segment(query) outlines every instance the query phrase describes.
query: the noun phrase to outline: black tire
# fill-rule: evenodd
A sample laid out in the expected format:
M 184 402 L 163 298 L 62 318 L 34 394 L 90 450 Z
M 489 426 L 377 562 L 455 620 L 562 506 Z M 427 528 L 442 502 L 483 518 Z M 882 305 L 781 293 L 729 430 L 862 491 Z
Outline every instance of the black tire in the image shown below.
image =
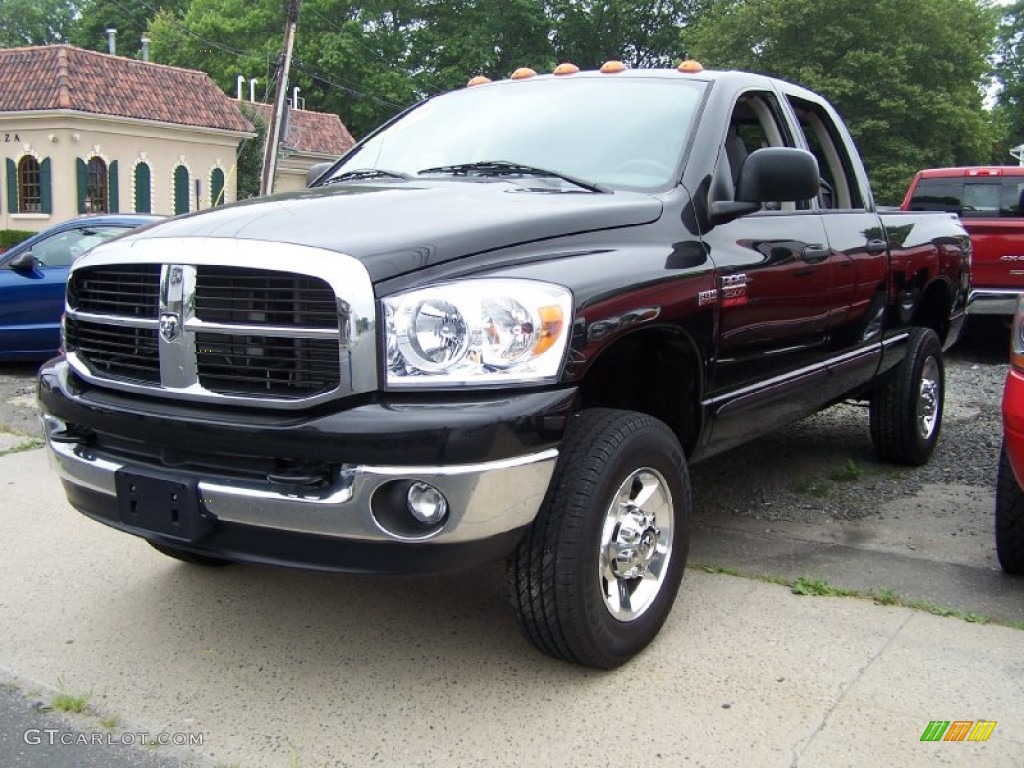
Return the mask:
M 1024 575 L 1024 492 L 1018 483 L 1011 466 L 1004 444 L 1001 449 L 997 478 L 995 510 L 995 535 L 997 556 L 1001 567 L 1007 574 Z
M 232 565 L 233 561 L 217 557 L 195 553 L 147 540 L 147 543 L 159 552 L 174 559 L 194 565 L 209 567 L 221 567 Z
M 508 560 L 507 575 L 512 604 L 521 630 L 538 649 L 553 657 L 591 667 L 610 669 L 623 664 L 652 642 L 670 613 L 683 575 L 689 543 L 692 504 L 685 457 L 678 441 L 666 424 L 642 413 L 594 408 L 577 415 L 567 431 L 544 502 L 530 530 Z M 625 553 L 639 554 L 640 573 L 650 566 L 647 580 L 611 568 L 626 568 Z M 623 513 L 621 520 L 606 522 L 613 509 L 655 514 L 651 519 Z M 643 531 L 635 545 L 625 541 L 630 531 Z M 639 504 L 611 503 L 620 493 Z M 613 602 L 625 618 L 615 618 Z M 621 574 L 612 579 L 605 578 L 604 573 Z M 652 512 L 668 508 L 669 515 Z M 646 499 L 655 499 L 648 509 Z M 606 588 L 615 594 L 606 598 Z M 614 546 L 617 556 L 609 558 Z
M 944 400 L 944 366 L 941 343 L 933 330 L 926 328 L 915 328 L 911 331 L 904 360 L 890 373 L 872 395 L 870 402 L 870 432 L 876 452 L 881 459 L 902 465 L 919 466 L 927 463 L 933 452 L 940 433 Z

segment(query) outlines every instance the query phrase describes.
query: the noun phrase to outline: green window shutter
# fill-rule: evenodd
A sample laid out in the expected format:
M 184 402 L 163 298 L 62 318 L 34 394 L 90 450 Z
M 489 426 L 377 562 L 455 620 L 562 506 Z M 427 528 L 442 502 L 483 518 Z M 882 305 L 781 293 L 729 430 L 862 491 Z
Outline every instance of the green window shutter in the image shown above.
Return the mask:
M 174 214 L 177 215 L 189 212 L 190 206 L 189 173 L 186 167 L 180 165 L 175 168 L 174 175 Z
M 134 210 L 139 213 L 151 213 L 151 173 L 148 164 L 144 163 L 140 163 L 136 165 L 134 174 L 135 188 Z
M 118 161 L 112 160 L 108 167 L 108 213 L 119 213 L 119 195 L 118 172 Z
M 7 158 L 6 163 L 7 186 L 8 206 L 8 212 L 13 214 L 18 212 L 18 196 L 17 167 L 12 159 Z
M 87 166 L 84 160 L 76 158 L 77 182 L 77 206 L 79 214 L 86 214 L 86 205 L 88 181 Z
M 219 168 L 214 168 L 211 174 L 211 206 L 218 206 L 224 204 L 224 172 Z
M 50 158 L 45 158 L 40 165 L 40 200 L 42 213 L 47 214 L 52 214 L 52 196 L 51 173 L 51 162 Z

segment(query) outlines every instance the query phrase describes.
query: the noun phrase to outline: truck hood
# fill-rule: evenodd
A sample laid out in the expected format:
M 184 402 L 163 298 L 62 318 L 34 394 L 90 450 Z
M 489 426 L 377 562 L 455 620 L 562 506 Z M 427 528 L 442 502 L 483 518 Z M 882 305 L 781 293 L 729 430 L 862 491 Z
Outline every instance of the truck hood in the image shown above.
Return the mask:
M 525 243 L 591 231 L 638 225 L 655 221 L 662 213 L 662 203 L 656 197 L 642 193 L 538 192 L 509 181 L 419 180 L 407 182 L 358 184 L 348 183 L 249 201 L 184 216 L 130 236 L 141 248 L 148 238 L 208 237 L 284 242 L 346 253 L 364 262 L 374 282 L 471 255 Z

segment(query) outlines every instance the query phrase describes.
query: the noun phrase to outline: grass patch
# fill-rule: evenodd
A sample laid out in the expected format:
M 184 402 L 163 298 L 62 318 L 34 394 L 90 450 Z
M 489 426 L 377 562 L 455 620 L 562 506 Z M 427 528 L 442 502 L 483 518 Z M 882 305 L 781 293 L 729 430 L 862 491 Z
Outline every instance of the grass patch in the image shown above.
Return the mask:
M 856 596 L 855 591 L 843 588 L 835 587 L 820 579 L 813 579 L 809 577 L 800 577 L 790 584 L 791 593 L 801 595 L 828 596 Z
M 788 587 L 793 594 L 805 596 L 847 597 L 870 600 L 880 605 L 902 607 L 926 612 L 936 616 L 956 618 L 971 623 L 1000 625 L 1024 631 L 1024 621 L 1003 621 L 981 614 L 956 609 L 921 600 L 903 600 L 891 588 L 881 587 L 866 592 L 859 590 L 831 585 L 827 581 L 805 575 L 794 580 L 765 573 L 756 574 L 744 573 L 735 568 L 719 566 L 705 563 L 691 563 L 689 567 L 709 573 L 756 579 L 760 581 Z
M 119 718 L 115 715 L 110 715 L 112 716 L 107 716 L 100 719 L 101 726 L 108 730 L 111 730 L 115 728 L 119 725 Z
M 0 457 L 12 454 L 34 450 L 42 447 L 46 444 L 44 441 L 37 438 L 28 438 L 23 442 L 18 444 L 11 448 L 0 451 Z
M 830 479 L 837 482 L 855 482 L 860 480 L 865 474 L 865 470 L 862 466 L 852 459 L 849 459 L 839 468 L 833 471 L 830 475 Z
M 881 605 L 895 605 L 899 604 L 899 598 L 893 591 L 887 588 L 880 588 L 870 593 L 871 596 L 875 602 Z
M 82 713 L 86 711 L 89 699 L 91 694 L 72 694 L 67 691 L 65 682 L 62 677 L 58 677 L 58 693 L 51 702 L 51 707 L 56 710 L 64 712 L 78 713 Z
M 736 568 L 714 566 L 709 564 L 695 563 L 690 567 L 709 573 L 713 573 L 734 576 L 743 576 Z
M 827 481 L 820 478 L 805 476 L 796 481 L 793 487 L 794 491 L 801 494 L 820 498 L 828 496 L 831 492 L 830 484 Z

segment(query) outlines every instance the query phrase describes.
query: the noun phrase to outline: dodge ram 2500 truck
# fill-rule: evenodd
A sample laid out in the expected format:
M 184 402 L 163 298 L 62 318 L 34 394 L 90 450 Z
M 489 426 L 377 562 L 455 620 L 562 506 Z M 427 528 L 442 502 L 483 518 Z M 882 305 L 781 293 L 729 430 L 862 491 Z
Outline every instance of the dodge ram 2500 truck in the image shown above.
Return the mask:
M 528 70 L 429 99 L 407 110 L 361 142 L 300 192 L 253 200 L 171 220 L 101 246 L 74 265 L 67 291 L 63 356 L 44 365 L 38 383 L 49 448 L 71 503 L 88 517 L 143 538 L 165 555 L 205 566 L 243 561 L 329 570 L 414 573 L 457 569 L 505 557 L 512 605 L 525 635 L 548 655 L 604 669 L 624 663 L 654 639 L 676 599 L 687 556 L 692 517 L 687 465 L 848 398 L 870 402 L 870 432 L 879 455 L 896 462 L 923 464 L 935 446 L 943 414 L 943 346 L 959 332 L 968 292 L 969 240 L 951 214 L 876 213 L 864 168 L 844 125 L 823 98 L 793 85 L 752 74 L 707 71 L 688 61 L 677 70 L 631 71 L 614 62 L 590 73 L 566 65 L 546 76 Z
M 1013 166 L 997 167 L 966 167 L 929 169 L 917 172 L 900 207 L 909 211 L 946 211 L 959 216 L 972 241 L 971 287 L 967 310 L 970 315 L 1002 315 L 1010 320 L 1016 311 L 1018 295 L 1024 291 L 1024 167 Z

